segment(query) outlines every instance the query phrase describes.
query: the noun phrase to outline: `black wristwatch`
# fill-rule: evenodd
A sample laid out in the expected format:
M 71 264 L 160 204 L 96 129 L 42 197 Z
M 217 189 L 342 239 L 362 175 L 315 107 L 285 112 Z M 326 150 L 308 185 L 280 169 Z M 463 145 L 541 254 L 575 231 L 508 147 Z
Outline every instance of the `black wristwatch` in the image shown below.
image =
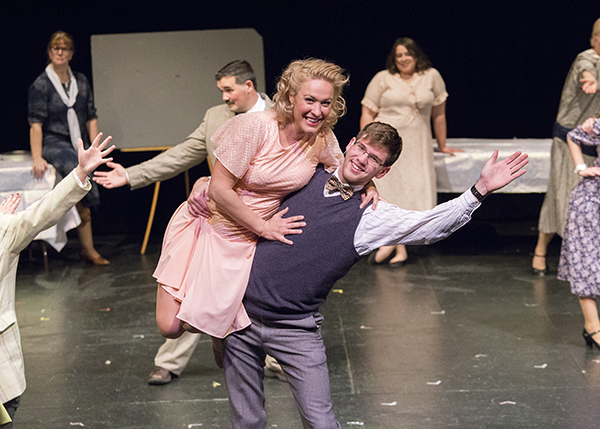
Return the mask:
M 472 194 L 473 194 L 478 201 L 481 202 L 486 198 L 487 194 L 485 196 L 480 193 L 477 189 L 475 185 L 473 185 L 471 189 Z

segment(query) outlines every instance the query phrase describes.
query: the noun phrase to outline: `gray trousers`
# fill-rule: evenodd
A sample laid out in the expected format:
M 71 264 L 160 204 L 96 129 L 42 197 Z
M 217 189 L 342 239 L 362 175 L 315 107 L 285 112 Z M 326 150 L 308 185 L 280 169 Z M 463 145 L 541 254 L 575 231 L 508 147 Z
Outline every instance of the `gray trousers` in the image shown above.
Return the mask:
M 233 429 L 265 429 L 267 424 L 263 381 L 264 377 L 264 361 L 267 353 L 277 359 L 285 373 L 300 413 L 304 428 L 333 429 L 342 428 L 334 415 L 331 402 L 329 376 L 324 345 L 321 333 L 321 325 L 323 317 L 319 314 L 300 320 L 289 320 L 272 323 L 267 326 L 254 320 L 248 328 L 230 335 L 225 339 L 223 352 L 225 376 L 230 402 Z

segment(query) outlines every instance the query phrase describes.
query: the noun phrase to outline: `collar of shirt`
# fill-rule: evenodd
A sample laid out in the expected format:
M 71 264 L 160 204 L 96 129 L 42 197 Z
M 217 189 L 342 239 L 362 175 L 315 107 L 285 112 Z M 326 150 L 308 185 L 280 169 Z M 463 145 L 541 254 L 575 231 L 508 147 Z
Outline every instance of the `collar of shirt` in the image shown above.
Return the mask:
M 324 186 L 323 191 L 323 195 L 326 197 L 330 197 L 337 196 L 341 195 L 339 191 L 329 192 Z M 346 182 L 342 181 L 339 175 L 339 170 L 339 166 L 333 174 L 339 179 L 341 183 L 345 183 Z M 354 192 L 356 193 L 362 190 L 364 186 L 358 185 L 360 186 L 354 186 Z
M 265 100 L 258 94 L 258 99 L 254 106 L 247 112 L 245 113 L 257 112 L 264 111 L 266 106 Z

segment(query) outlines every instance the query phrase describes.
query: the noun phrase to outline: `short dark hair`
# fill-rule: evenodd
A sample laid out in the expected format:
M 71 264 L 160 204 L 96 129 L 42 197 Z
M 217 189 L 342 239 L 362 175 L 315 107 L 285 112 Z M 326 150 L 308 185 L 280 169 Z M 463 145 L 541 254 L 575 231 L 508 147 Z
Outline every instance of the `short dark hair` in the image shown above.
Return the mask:
M 393 45 L 386 59 L 386 69 L 392 74 L 400 73 L 395 63 L 396 52 L 396 48 L 400 45 L 404 46 L 408 52 L 415 60 L 415 72 L 422 72 L 432 67 L 432 65 L 428 58 L 415 41 L 407 37 L 397 39 Z
M 243 85 L 248 80 L 252 82 L 255 90 L 257 89 L 256 77 L 253 69 L 251 65 L 245 60 L 236 60 L 229 63 L 219 70 L 215 75 L 215 79 L 218 81 L 225 77 L 235 77 L 237 85 Z
M 368 144 L 387 151 L 388 155 L 383 166 L 388 167 L 394 164 L 400 155 L 403 147 L 403 142 L 396 129 L 388 124 L 380 122 L 373 122 L 366 125 L 359 133 L 356 138 L 357 141 L 363 138 L 368 141 Z

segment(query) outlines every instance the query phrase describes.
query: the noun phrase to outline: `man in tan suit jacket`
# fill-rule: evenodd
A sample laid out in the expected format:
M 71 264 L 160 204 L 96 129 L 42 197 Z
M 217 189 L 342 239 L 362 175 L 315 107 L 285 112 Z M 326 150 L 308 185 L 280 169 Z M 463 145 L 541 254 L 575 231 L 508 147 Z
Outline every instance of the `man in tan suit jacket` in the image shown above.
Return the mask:
M 109 137 L 99 145 L 102 136 L 100 132 L 88 150 L 83 150 L 83 141 L 79 139 L 79 165 L 57 185 L 52 191 L 23 211 L 13 214 L 20 200 L 17 195 L 0 202 L 0 345 L 0 404 L 4 405 L 12 419 L 20 401 L 20 396 L 26 387 L 20 337 L 15 310 L 15 291 L 16 273 L 20 252 L 42 231 L 56 224 L 62 216 L 79 202 L 92 188 L 87 176 L 101 164 L 112 160 L 112 158 L 102 159 L 113 150 L 115 146 L 103 151 L 110 139 Z M 12 423 L 2 428 L 12 427 Z
M 119 164 L 110 162 L 106 165 L 114 170 L 107 172 L 96 172 L 93 180 L 107 188 L 115 188 L 129 184 L 132 190 L 138 189 L 158 181 L 163 181 L 173 177 L 184 171 L 201 163 L 208 157 L 214 160 L 214 151 L 218 146 L 210 139 L 218 128 L 237 114 L 271 109 L 273 104 L 267 95 L 256 92 L 256 79 L 251 65 L 246 60 L 237 60 L 228 64 L 216 73 L 217 86 L 221 92 L 225 103 L 208 109 L 200 126 L 182 143 L 164 152 L 149 160 L 126 169 Z M 200 338 L 200 335 L 187 332 L 177 339 L 167 339 L 155 357 L 155 367 L 149 377 L 148 384 L 153 385 L 163 385 L 172 381 L 173 376 L 179 376 L 187 365 Z M 274 375 L 282 374 L 277 363 L 269 359 L 267 363 L 267 372 Z

